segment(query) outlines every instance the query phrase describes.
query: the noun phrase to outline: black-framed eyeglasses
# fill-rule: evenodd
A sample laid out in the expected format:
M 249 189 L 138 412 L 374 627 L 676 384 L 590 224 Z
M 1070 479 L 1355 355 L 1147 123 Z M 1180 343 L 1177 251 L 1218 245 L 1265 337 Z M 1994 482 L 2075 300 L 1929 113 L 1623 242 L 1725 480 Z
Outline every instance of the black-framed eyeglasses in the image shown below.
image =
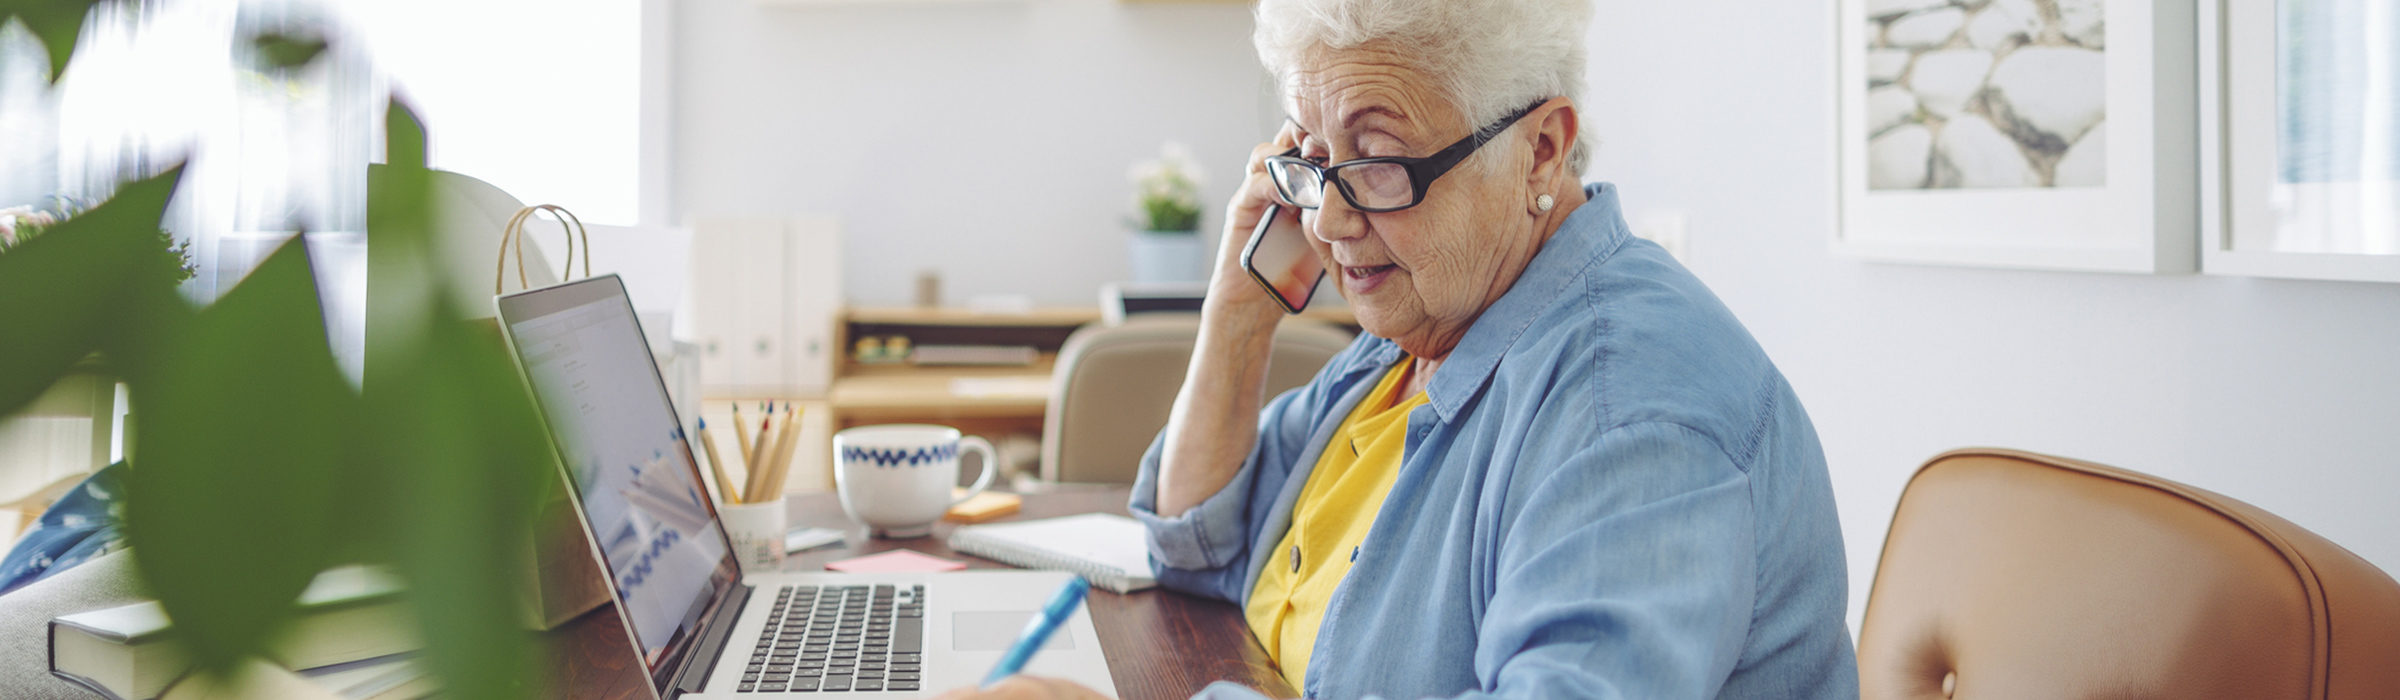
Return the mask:
M 1397 211 L 1416 206 L 1424 200 L 1431 184 L 1481 147 L 1548 100 L 1541 100 L 1529 105 L 1425 158 L 1387 157 L 1361 158 L 1327 166 L 1298 157 L 1298 148 L 1264 160 L 1272 180 L 1284 200 L 1305 209 L 1319 209 L 1323 204 L 1327 181 L 1336 185 L 1349 205 L 1362 212 L 1379 213 Z

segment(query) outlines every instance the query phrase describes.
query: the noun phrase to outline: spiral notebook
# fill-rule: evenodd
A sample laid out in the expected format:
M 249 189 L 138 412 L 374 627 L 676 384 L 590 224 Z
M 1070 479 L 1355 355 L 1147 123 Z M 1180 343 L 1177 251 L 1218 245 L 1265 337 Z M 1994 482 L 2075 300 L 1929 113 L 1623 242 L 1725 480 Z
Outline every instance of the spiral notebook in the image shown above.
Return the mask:
M 1024 568 L 1076 572 L 1093 584 L 1123 594 L 1156 586 L 1149 563 L 1145 530 L 1136 520 L 1112 514 L 1093 513 L 1055 518 L 957 527 L 947 541 L 951 549 Z

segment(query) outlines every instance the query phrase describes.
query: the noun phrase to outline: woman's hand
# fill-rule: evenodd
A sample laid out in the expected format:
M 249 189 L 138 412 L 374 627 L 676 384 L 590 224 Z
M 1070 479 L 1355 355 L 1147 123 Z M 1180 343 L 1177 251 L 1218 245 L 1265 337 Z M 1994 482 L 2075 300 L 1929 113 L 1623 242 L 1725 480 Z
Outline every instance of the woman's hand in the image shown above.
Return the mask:
M 1007 678 L 987 689 L 969 688 L 958 688 L 938 696 L 936 700 L 1070 700 L 1105 699 L 1109 696 L 1068 681 L 1019 675 Z
M 1264 159 L 1292 149 L 1297 145 L 1297 129 L 1287 121 L 1271 141 L 1255 146 L 1247 162 L 1245 178 L 1227 205 L 1224 230 L 1208 296 L 1210 302 L 1221 302 L 1239 309 L 1239 315 L 1279 316 L 1282 312 L 1266 291 L 1250 278 L 1241 265 L 1241 253 L 1269 205 L 1283 204 L 1265 167 Z M 1297 218 L 1298 208 L 1284 204 L 1283 216 Z

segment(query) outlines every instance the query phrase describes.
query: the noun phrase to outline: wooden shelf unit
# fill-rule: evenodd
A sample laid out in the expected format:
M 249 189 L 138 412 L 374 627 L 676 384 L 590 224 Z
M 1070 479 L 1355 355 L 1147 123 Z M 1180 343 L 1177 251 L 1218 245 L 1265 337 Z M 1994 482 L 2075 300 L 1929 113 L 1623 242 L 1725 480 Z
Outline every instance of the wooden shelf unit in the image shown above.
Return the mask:
M 951 426 L 998 442 L 1001 435 L 1041 433 L 1051 380 L 1059 350 L 1076 329 L 1103 319 L 1098 307 L 1049 307 L 1020 312 L 984 312 L 953 308 L 851 307 L 840 312 L 833 338 L 841 353 L 825 396 L 803 403 L 813 411 L 824 411 L 822 428 L 804 432 L 802 450 L 817 457 L 803 461 L 815 469 L 817 488 L 832 489 L 831 432 L 860 425 L 888 423 L 931 423 Z M 922 366 L 906 363 L 861 363 L 852 358 L 852 342 L 864 336 L 906 336 L 912 344 L 1028 345 L 1037 348 L 1037 361 L 1025 366 Z M 1301 316 L 1357 329 L 1357 323 L 1347 307 L 1312 308 Z M 797 478 L 791 482 L 804 489 L 810 481 Z

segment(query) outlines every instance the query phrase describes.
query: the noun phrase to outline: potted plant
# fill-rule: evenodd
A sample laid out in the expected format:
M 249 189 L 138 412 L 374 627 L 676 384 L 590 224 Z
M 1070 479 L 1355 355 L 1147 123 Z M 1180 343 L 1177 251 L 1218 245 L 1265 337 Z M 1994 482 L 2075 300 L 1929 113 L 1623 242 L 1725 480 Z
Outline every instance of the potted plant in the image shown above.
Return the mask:
M 5 255 L 13 248 L 23 245 L 63 220 L 72 218 L 91 208 L 89 203 L 70 197 L 59 195 L 52 198 L 56 203 L 56 211 L 40 210 L 31 205 L 22 205 L 0 209 L 0 255 Z M 167 275 L 174 284 L 180 284 L 196 275 L 197 268 L 190 256 L 190 243 L 176 241 L 173 234 L 162 227 L 156 230 L 156 244 L 161 254 L 172 263 Z
M 1206 253 L 1198 232 L 1200 215 L 1199 190 L 1205 178 L 1191 157 L 1189 149 L 1176 141 L 1164 142 L 1158 159 L 1137 163 L 1128 174 L 1135 187 L 1138 211 L 1129 250 L 1134 282 L 1143 283 L 1202 281 L 1206 272 Z

